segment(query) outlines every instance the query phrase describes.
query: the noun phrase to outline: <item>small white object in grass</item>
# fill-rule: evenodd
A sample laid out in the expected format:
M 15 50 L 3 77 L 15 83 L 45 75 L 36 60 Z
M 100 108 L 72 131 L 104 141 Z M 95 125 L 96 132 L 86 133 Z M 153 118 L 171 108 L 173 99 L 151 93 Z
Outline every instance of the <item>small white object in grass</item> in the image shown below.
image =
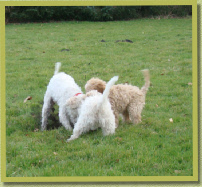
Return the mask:
M 29 96 L 24 100 L 24 103 L 28 101 L 26 100 L 31 100 L 32 98 L 33 97 Z
M 55 152 L 52 153 L 55 155 L 57 155 L 57 153 Z
M 175 170 L 174 172 L 177 174 L 181 173 L 181 170 Z
M 168 120 L 172 123 L 173 123 L 173 119 L 171 118 Z
M 34 131 L 34 132 L 38 132 L 39 130 L 37 127 Z

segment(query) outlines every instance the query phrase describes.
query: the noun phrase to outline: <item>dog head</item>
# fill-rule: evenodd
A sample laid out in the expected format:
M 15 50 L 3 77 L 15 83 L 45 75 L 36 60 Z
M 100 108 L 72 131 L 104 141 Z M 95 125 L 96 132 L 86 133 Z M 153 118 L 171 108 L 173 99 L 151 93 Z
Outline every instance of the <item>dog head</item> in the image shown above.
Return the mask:
M 101 93 L 96 90 L 92 90 L 86 93 L 86 97 L 89 97 L 99 95 L 103 95 Z
M 106 85 L 106 82 L 98 78 L 93 78 L 88 81 L 87 82 L 85 86 L 86 93 L 87 92 L 88 92 L 92 90 L 96 90 L 101 93 L 103 93 L 105 89 Z
M 79 94 L 79 95 L 71 97 L 67 100 L 66 105 L 69 107 L 73 109 L 78 108 L 81 104 L 83 100 L 85 100 L 86 97 L 88 97 L 84 94 Z
M 102 94 L 100 93 L 96 90 L 92 90 L 86 93 L 87 94 L 82 94 L 76 95 L 72 97 L 67 100 L 66 105 L 72 109 L 74 109 L 79 108 L 79 107 L 86 98 L 89 97 L 97 95 L 98 95 Z

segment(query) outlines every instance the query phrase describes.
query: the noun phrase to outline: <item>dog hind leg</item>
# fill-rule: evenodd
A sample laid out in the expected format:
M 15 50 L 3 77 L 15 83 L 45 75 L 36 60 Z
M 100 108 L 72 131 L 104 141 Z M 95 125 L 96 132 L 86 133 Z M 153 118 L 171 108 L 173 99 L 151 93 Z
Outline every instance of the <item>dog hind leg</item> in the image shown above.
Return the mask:
M 115 122 L 113 122 L 110 120 L 105 120 L 102 124 L 101 128 L 102 130 L 103 135 L 106 136 L 112 134 L 116 133 L 115 132 Z
M 115 119 L 116 129 L 118 127 L 119 123 L 119 113 L 117 111 L 113 111 L 114 113 Z
M 48 118 L 50 114 L 50 112 L 53 106 L 53 102 L 54 103 L 51 97 L 48 93 L 47 91 L 44 97 L 44 102 L 42 110 L 42 120 L 41 129 L 42 131 L 47 129 L 47 124 Z
M 73 140 L 78 138 L 83 132 L 85 128 L 84 129 L 82 124 L 84 124 L 80 121 L 82 120 L 78 120 L 74 127 L 73 132 L 73 133 L 69 139 L 67 139 L 67 142 L 69 142 Z
M 131 120 L 133 124 L 137 124 L 141 122 L 141 115 L 143 107 L 143 105 L 141 103 L 137 104 L 134 103 L 130 105 L 128 109 L 130 120 Z

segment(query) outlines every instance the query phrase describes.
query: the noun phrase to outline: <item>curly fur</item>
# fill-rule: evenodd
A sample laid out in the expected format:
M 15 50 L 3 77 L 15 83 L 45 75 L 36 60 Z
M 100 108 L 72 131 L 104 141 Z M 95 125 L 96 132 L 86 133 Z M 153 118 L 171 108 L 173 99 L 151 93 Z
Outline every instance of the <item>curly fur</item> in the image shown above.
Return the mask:
M 46 130 L 48 117 L 52 108 L 54 103 L 57 103 L 59 107 L 59 119 L 63 126 L 68 130 L 72 130 L 71 123 L 70 125 L 69 116 L 66 114 L 65 107 L 66 100 L 78 93 L 82 93 L 81 88 L 76 84 L 74 80 L 71 76 L 66 74 L 63 72 L 58 73 L 60 68 L 61 64 L 59 61 L 55 66 L 55 70 L 54 75 L 50 80 L 49 84 L 48 84 L 46 92 L 44 98 L 44 102 L 42 110 L 42 119 L 41 130 Z
M 81 106 L 82 104 L 86 98 L 91 96 L 102 95 L 101 93 L 97 92 L 97 90 L 93 90 L 91 91 L 86 94 L 79 94 L 81 95 L 71 97 L 67 100 L 66 105 L 66 112 L 69 116 L 70 117 L 70 121 L 74 124 L 78 121 L 79 113 L 81 112 L 80 109 L 81 111 Z
M 145 84 L 140 90 L 138 87 L 127 84 L 120 84 L 112 86 L 112 87 L 109 94 L 109 100 L 111 104 L 115 117 L 116 121 L 116 127 L 118 127 L 119 121 L 119 114 L 122 114 L 124 120 L 128 122 L 132 122 L 134 124 L 141 122 L 141 115 L 143 108 L 145 104 L 145 100 L 146 94 L 150 85 L 150 81 L 149 70 L 142 70 L 145 80 Z M 102 93 L 104 90 L 106 83 L 106 82 L 98 78 L 93 78 L 86 82 L 85 88 L 86 92 L 88 92 L 92 90 L 96 90 Z
M 100 127 L 101 127 L 104 136 L 115 133 L 115 118 L 109 101 L 108 98 L 109 93 L 112 86 L 118 79 L 118 77 L 114 77 L 107 83 L 106 88 L 102 94 L 94 90 L 91 91 L 86 94 L 81 94 L 77 96 L 72 97 L 67 101 L 66 106 L 66 110 L 72 122 L 75 123 L 73 131 L 73 133 L 69 139 L 66 141 L 68 142 L 77 138 L 83 133 L 87 132 L 90 130 L 95 130 Z

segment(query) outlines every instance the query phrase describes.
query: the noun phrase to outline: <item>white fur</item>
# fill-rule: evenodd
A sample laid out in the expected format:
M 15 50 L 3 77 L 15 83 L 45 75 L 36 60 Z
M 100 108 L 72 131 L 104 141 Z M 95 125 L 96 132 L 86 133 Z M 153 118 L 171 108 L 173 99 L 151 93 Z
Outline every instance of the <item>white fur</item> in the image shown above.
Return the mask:
M 49 84 L 48 84 L 46 92 L 44 98 L 44 103 L 42 111 L 42 121 L 41 130 L 46 130 L 47 126 L 47 120 L 51 110 L 53 103 L 57 103 L 59 107 L 59 119 L 63 126 L 68 130 L 72 130 L 72 128 L 70 124 L 69 117 L 66 113 L 65 108 L 65 104 L 67 100 L 68 99 L 78 93 L 82 93 L 81 88 L 77 85 L 72 77 L 64 73 L 65 72 L 58 73 L 60 68 L 61 64 L 59 61 L 58 63 L 56 63 L 54 75 L 50 80 Z
M 82 133 L 86 133 L 90 130 L 94 130 L 100 127 L 101 127 L 104 136 L 115 133 L 115 117 L 111 108 L 111 104 L 109 103 L 108 96 L 110 88 L 111 88 L 118 79 L 118 76 L 116 76 L 111 79 L 106 86 L 106 88 L 103 94 L 103 95 L 95 90 L 89 92 L 85 95 L 81 95 L 70 98 L 67 102 L 66 107 L 67 112 L 70 116 L 72 122 L 76 122 L 74 126 L 73 133 L 69 139 L 66 141 L 68 142 L 72 140 L 77 139 Z
M 133 86 L 128 84 L 120 84 L 112 86 L 110 90 L 109 97 L 108 97 L 112 107 L 113 112 L 114 112 L 116 124 L 116 127 L 118 127 L 119 121 L 119 117 L 120 113 L 121 115 L 126 122 L 132 122 L 133 124 L 137 124 L 142 121 L 141 120 L 141 115 L 145 102 L 146 94 L 150 85 L 150 78 L 149 69 L 144 69 L 146 70 L 142 70 L 145 80 L 145 84 L 140 90 L 137 86 Z M 87 93 L 92 90 L 96 90 L 102 94 L 105 88 L 106 82 L 98 78 L 93 78 L 86 82 L 85 89 Z

